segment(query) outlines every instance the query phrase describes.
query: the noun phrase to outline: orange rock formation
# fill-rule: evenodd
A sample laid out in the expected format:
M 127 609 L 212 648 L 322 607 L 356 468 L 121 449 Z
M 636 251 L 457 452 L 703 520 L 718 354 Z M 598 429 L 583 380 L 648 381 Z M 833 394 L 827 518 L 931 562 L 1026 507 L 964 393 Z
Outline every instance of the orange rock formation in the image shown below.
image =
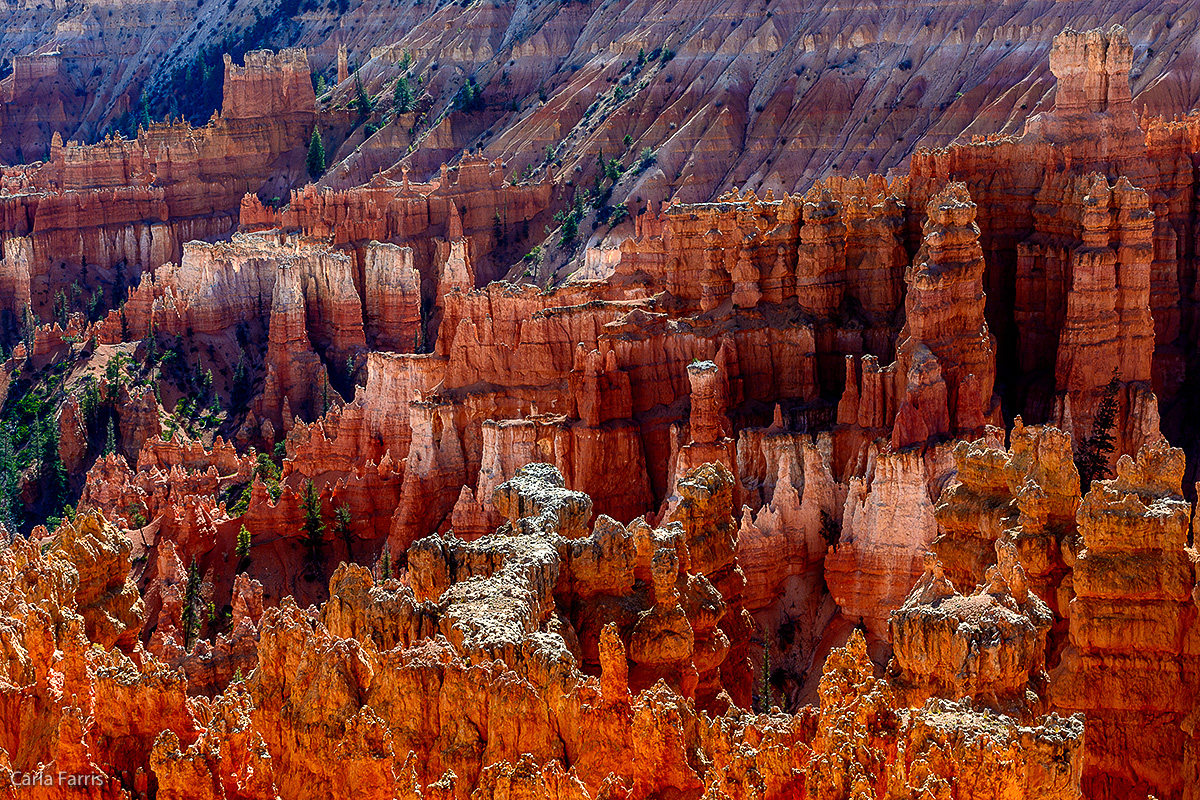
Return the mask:
M 500 159 L 468 153 L 424 183 L 408 174 L 464 133 L 459 111 L 442 118 L 446 140 L 354 187 L 355 163 L 290 193 L 318 114 L 305 55 L 294 50 L 226 64 L 224 111 L 206 128 L 152 126 L 135 141 L 53 145 L 47 163 L 3 171 L 1 305 L 27 329 L 4 369 L 6 388 L 67 362 L 56 455 L 82 490 L 79 515 L 0 554 L 0 665 L 0 776 L 79 768 L 108 776 L 97 796 L 307 797 L 314 794 L 398 797 L 723 798 L 892 796 L 1187 799 L 1197 776 L 1194 712 L 1197 602 L 1183 478 L 1189 392 L 1200 116 L 1168 122 L 1135 115 L 1128 78 L 1135 52 L 1123 28 L 1056 37 L 1048 60 L 1059 85 L 1054 108 L 1030 117 L 1022 132 L 916 153 L 906 174 L 796 183 L 653 204 L 583 257 L 585 269 L 545 287 L 492 279 L 546 277 L 533 251 L 583 173 L 522 183 Z M 1097 480 L 1083 499 L 1073 452 L 1091 432 L 1104 386 L 1119 377 L 1113 480 Z M 201 434 L 179 425 L 187 393 L 135 381 L 164 371 L 165 350 L 180 369 L 211 377 L 211 400 L 225 416 Z M 105 287 L 132 281 L 128 300 L 97 322 L 57 312 L 55 295 L 74 280 Z M 100 454 L 88 374 L 116 365 L 97 387 L 114 413 L 114 451 Z M 766 53 L 784 33 L 772 16 L 745 46 Z M 692 47 L 637 68 L 672 73 L 696 56 Z
M 732 540 L 712 539 L 711 525 L 735 529 L 726 504 L 731 475 L 709 467 L 685 478 L 726 496 L 691 495 L 682 520 L 660 530 L 601 518 L 588 531 L 589 498 L 566 490 L 553 467 L 526 469 L 495 492 L 510 521 L 502 532 L 475 543 L 437 536 L 420 541 L 410 550 L 405 580 L 376 582 L 361 566 L 342 565 L 330 580 L 330 599 L 318 610 L 302 611 L 289 599 L 263 613 L 243 575 L 235 595 L 235 634 L 258 625 L 257 666 L 247 680 L 234 680 L 216 697 L 185 697 L 199 688 L 193 671 L 173 671 L 139 644 L 122 650 L 119 635 L 142 606 L 131 587 L 97 597 L 98 583 L 76 577 L 108 571 L 118 583 L 128 570 L 128 550 L 114 562 L 106 555 L 122 538 L 97 516 L 85 517 L 54 540 L 46 556 L 22 541 L 0 557 L 0 580 L 11 625 L 0 632 L 8 653 L 0 699 L 9 709 L 0 732 L 0 753 L 11 776 L 79 770 L 98 776 L 97 798 L 129 792 L 212 797 L 303 797 L 315 792 L 368 792 L 391 797 L 495 795 L 516 790 L 557 797 L 649 796 L 666 792 L 734 797 L 845 796 L 850 789 L 937 791 L 987 784 L 1019 797 L 1074 798 L 1082 751 L 1082 722 L 1051 715 L 1029 728 L 989 711 L 943 703 L 912 710 L 899 707 L 888 682 L 874 678 L 863 639 L 856 635 L 826 661 L 818 705 L 794 715 L 729 709 L 715 718 L 690 697 L 722 665 L 738 650 L 713 632 L 728 607 L 703 570 L 722 583 L 720 562 L 732 557 Z M 56 737 L 30 735 L 54 723 Z M 641 598 L 642 612 L 619 599 Z M 637 576 L 653 575 L 653 593 Z M 676 664 L 651 686 L 647 678 Z M 64 658 L 50 667 L 54 649 Z

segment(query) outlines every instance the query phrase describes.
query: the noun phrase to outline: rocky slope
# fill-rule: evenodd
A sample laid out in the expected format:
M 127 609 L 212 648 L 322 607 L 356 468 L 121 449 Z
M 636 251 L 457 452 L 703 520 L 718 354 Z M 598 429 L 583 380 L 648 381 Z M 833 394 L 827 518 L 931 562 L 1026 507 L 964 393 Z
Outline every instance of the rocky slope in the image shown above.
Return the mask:
M 1192 76 L 1198 17 L 1185 0 L 1151 4 L 1074 0 L 1047 8 L 1034 2 L 992 7 L 970 2 L 926 4 L 887 2 L 870 8 L 796 2 L 769 3 L 723 0 L 714 6 L 662 0 L 631 0 L 563 4 L 532 0 L 513 3 L 380 2 L 375 0 L 324 3 L 265 0 L 121 3 L 99 8 L 74 0 L 52 6 L 10 3 L 10 21 L 0 32 L 0 55 L 12 63 L 4 125 L 28 141 L 26 158 L 40 157 L 52 133 L 93 140 L 123 111 L 138 115 L 142 88 L 153 101 L 153 117 L 191 112 L 186 98 L 170 95 L 177 70 L 220 71 L 220 51 L 301 45 L 335 90 L 332 104 L 350 101 L 355 81 L 339 83 L 338 50 L 345 47 L 349 66 L 361 66 L 370 93 L 390 89 L 408 52 L 412 78 L 425 78 L 413 165 L 426 177 L 447 157 L 482 144 L 487 155 L 512 161 L 516 173 L 544 161 L 548 146 L 557 172 L 585 169 L 581 182 L 590 182 L 598 151 L 626 160 L 648 146 L 660 154 L 656 168 L 620 193 L 655 201 L 676 194 L 690 201 L 710 199 L 731 187 L 795 191 L 830 173 L 877 172 L 904 165 L 919 142 L 939 147 L 963 135 L 1018 131 L 1027 116 L 1051 106 L 1053 85 L 1046 61 L 1052 38 L 1068 25 L 1080 29 L 1122 23 L 1138 43 L 1133 91 L 1140 108 L 1170 113 L 1197 105 L 1200 88 Z M 346 166 L 355 184 L 405 154 L 412 118 L 375 135 L 362 156 Z M 451 101 L 470 76 L 482 90 L 484 108 L 478 113 L 453 112 Z M 177 84 L 192 89 L 213 82 L 207 77 Z

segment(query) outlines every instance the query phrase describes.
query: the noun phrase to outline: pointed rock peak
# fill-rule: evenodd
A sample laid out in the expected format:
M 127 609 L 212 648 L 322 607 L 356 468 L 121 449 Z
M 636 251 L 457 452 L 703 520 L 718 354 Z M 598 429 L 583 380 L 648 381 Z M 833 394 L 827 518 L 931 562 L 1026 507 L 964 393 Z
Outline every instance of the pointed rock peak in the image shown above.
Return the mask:
M 770 428 L 773 431 L 780 431 L 785 430 L 785 424 L 782 410 L 780 404 L 776 403 L 774 409 L 772 422 Z

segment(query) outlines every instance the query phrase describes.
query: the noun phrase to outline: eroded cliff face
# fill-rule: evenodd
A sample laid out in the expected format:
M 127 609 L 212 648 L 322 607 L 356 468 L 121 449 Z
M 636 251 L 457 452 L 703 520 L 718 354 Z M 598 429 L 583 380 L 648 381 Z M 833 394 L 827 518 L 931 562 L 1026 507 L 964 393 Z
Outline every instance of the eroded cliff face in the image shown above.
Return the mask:
M 43 620 L 26 577 L 42 569 L 79 584 L 42 610 L 78 621 L 11 646 L 18 730 L 0 743 L 0 767 L 23 773 L 52 762 L 95 764 L 129 792 L 174 796 L 633 797 L 1080 796 L 1186 798 L 1197 777 L 1191 707 L 1196 609 L 1182 451 L 1169 447 L 1189 377 L 1195 255 L 1197 116 L 1169 122 L 1135 116 L 1127 86 L 1133 50 L 1122 28 L 1056 38 L 1050 67 L 1062 83 L 1055 106 L 1012 135 L 917 154 L 909 174 L 825 179 L 802 194 L 743 188 L 697 204 L 675 200 L 637 214 L 619 248 L 590 250 L 585 268 L 552 286 L 493 281 L 565 201 L 565 180 L 513 181 L 509 163 L 471 154 L 417 182 L 404 163 L 355 186 L 350 168 L 270 203 L 245 180 L 282 186 L 317 115 L 299 52 L 227 64 L 226 110 L 206 129 L 154 128 L 135 141 L 60 147 L 46 165 L 6 172 L 13 232 L 28 224 L 31 201 L 78 209 L 109 192 L 141 224 L 165 226 L 136 245 L 165 262 L 143 272 L 125 303 L 95 322 L 81 311 L 28 330 L 2 371 L 15 406 L 31 406 L 44 379 L 63 472 L 81 491 L 78 516 L 13 547 L 13 618 Z M 1113 374 L 1118 380 L 1111 481 L 1096 480 L 1082 498 L 1075 459 Z M 3 242 L 12 309 L 35 307 L 51 240 L 32 228 Z M 113 734 L 62 687 L 96 698 L 101 678 L 166 711 Z M 239 233 L 178 245 L 172 224 L 229 225 Z M 87 215 L 62 210 L 58 231 L 109 231 Z M 243 177 L 215 190 L 206 211 L 192 194 L 227 172 Z M 248 149 L 220 157 L 204 148 L 245 135 Z M 543 275 L 537 251 L 519 261 L 527 280 Z
M 283 194 L 302 177 L 305 152 L 317 115 L 304 51 L 247 53 L 245 67 L 227 64 L 224 111 L 205 126 L 153 124 L 133 140 L 110 136 L 93 145 L 82 145 L 55 132 L 44 161 L 3 169 L 0 202 L 4 209 L 0 237 L 3 248 L 4 291 L 0 303 L 6 333 L 25 323 L 27 313 L 44 320 L 55 316 L 57 295 L 100 293 L 105 307 L 117 307 L 139 275 L 180 259 L 184 242 L 227 237 L 236 227 L 241 198 L 248 192 Z
M 940 436 L 974 436 L 995 417 L 997 380 L 1028 419 L 1053 420 L 1080 440 L 1087 437 L 1106 382 L 1115 374 L 1121 382 L 1117 454 L 1130 453 L 1159 435 L 1154 391 L 1170 404 L 1177 395 L 1186 340 L 1179 325 L 1179 284 L 1194 282 L 1191 232 L 1196 189 L 1179 190 L 1171 155 L 1159 156 L 1159 129 L 1173 126 L 1181 144 L 1194 122 L 1137 121 L 1127 94 L 1115 89 L 1083 112 L 1070 84 L 1060 94 L 1063 106 L 1033 118 L 1020 137 L 997 137 L 939 151 L 918 151 L 907 178 L 827 181 L 800 198 L 727 194 L 715 205 L 672 205 L 642 217 L 605 274 L 622 287 L 655 275 L 671 293 L 707 312 L 728 301 L 736 308 L 788 302 L 791 297 L 812 317 L 821 390 L 843 386 L 838 422 L 889 431 L 896 447 Z M 1054 64 L 1065 75 L 1087 74 L 1087 85 L 1110 80 L 1103 58 L 1091 56 L 1074 32 L 1055 41 Z M 1089 34 L 1098 50 L 1129 48 L 1125 31 Z M 859 359 L 844 373 L 840 355 L 849 351 Z M 985 203 L 989 214 L 976 218 L 975 203 Z M 903 326 L 894 322 L 903 297 Z M 1175 216 L 1170 206 L 1192 209 Z
M 209 116 L 191 101 L 220 105 L 222 51 L 305 48 L 310 66 L 330 87 L 319 101 L 332 169 L 323 182 L 340 190 L 362 185 L 382 170 L 396 181 L 407 166 L 417 181 L 433 178 L 441 166 L 469 150 L 508 163 L 511 174 L 563 178 L 585 188 L 601 174 L 600 154 L 629 170 L 614 186 L 613 204 L 637 211 L 675 196 L 689 202 L 711 201 L 730 189 L 801 193 L 826 176 L 905 170 L 919 146 L 943 147 L 976 135 L 1018 133 L 1028 117 L 1053 106 L 1058 73 L 1069 85 L 1071 122 L 1055 127 L 1071 138 L 1075 125 L 1130 99 L 1151 114 L 1173 114 L 1200 102 L 1191 74 L 1196 21 L 1183 0 L 1139 8 L 1077 0 L 1057 4 L 1051 18 L 1033 3 L 991 10 L 972 3 L 884 3 L 869 13 L 857 7 L 811 7 L 795 2 L 764 10 L 742 0 L 725 0 L 702 10 L 680 1 L 651 4 L 628 0 L 602 7 L 534 2 L 458 7 L 365 0 L 324 5 L 235 0 L 232 4 L 140 1 L 95 8 L 78 0 L 53 4 L 9 3 L 10 24 L 0 27 L 0 54 L 13 67 L 0 92 L 1 156 L 8 164 L 41 160 L 56 132 L 65 140 L 96 141 L 121 118 L 140 118 L 144 98 L 152 119 L 184 114 L 199 125 Z M 1107 27 L 1129 25 L 1136 47 L 1078 40 L 1051 61 L 1054 37 L 1066 27 Z M 402 76 L 408 80 L 412 102 L 395 108 L 395 85 Z M 265 95 L 246 113 L 274 113 L 279 95 Z M 628 234 L 625 225 L 610 237 L 607 224 L 593 235 L 615 246 Z M 579 255 L 550 247 L 547 270 Z M 1089 57 L 1103 67 L 1098 81 L 1076 66 Z M 358 106 L 358 86 L 375 102 L 363 121 Z M 278 183 L 260 199 L 286 198 L 289 185 Z M 1125 122 L 1109 128 L 1114 137 L 1131 133 Z
M 869 13 L 860 8 L 785 4 L 765 10 L 734 0 L 697 10 L 685 4 L 618 3 L 609 7 L 481 6 L 453 16 L 449 10 L 406 8 L 383 20 L 370 2 L 351 10 L 337 40 L 307 39 L 330 74 L 339 44 L 360 65 L 369 90 L 390 89 L 398 75 L 427 76 L 427 101 L 436 115 L 415 133 L 416 151 L 406 157 L 412 123 L 409 119 L 371 136 L 334 182 L 360 183 L 402 157 L 419 172 L 432 173 L 449 152 L 482 145 L 487 155 L 511 161 L 516 169 L 582 170 L 584 186 L 596 176 L 598 151 L 629 165 L 648 147 L 657 151 L 657 163 L 619 184 L 617 200 L 657 202 L 675 196 L 691 203 L 712 200 L 730 188 L 800 192 L 828 174 L 863 174 L 905 166 L 919 140 L 941 148 L 960 136 L 1018 131 L 1027 116 L 1052 106 L 1056 68 L 1047 61 L 1053 38 L 1064 29 L 1129 24 L 1141 48 L 1112 48 L 1113 100 L 1134 95 L 1154 113 L 1196 105 L 1195 87 L 1187 79 L 1192 18 L 1181 5 L 1131 11 L 1082 3 L 1058 4 L 1052 21 L 1030 5 L 998 11 L 967 3 L 928 5 L 884 3 Z M 450 101 L 470 75 L 483 90 L 485 108 L 458 112 Z M 1103 106 L 1084 104 L 1084 71 L 1072 72 L 1081 114 Z M 332 96 L 347 102 L 354 95 L 354 79 L 342 80 Z M 1136 63 L 1137 78 L 1130 92 L 1119 79 Z
M 985 785 L 1019 797 L 1074 798 L 1084 748 L 1080 718 L 1042 717 L 1035 728 L 993 712 L 944 701 L 906 709 L 886 681 L 873 677 L 863 638 L 857 632 L 825 661 L 818 704 L 794 714 L 753 713 L 731 705 L 728 690 L 744 687 L 748 676 L 735 668 L 742 652 L 720 626 L 737 609 L 722 589 L 737 540 L 727 500 L 733 477 L 720 467 L 699 469 L 680 480 L 688 489 L 678 519 L 659 529 L 640 520 L 627 527 L 601 515 L 591 525 L 589 497 L 566 489 L 554 467 L 534 464 L 497 488 L 493 499 L 509 520 L 497 533 L 475 543 L 436 535 L 413 544 L 401 579 L 375 580 L 364 567 L 343 564 L 330 579 L 328 602 L 304 612 L 290 598 L 263 612 L 242 575 L 234 596 L 234 632 L 257 631 L 256 667 L 212 698 L 194 696 L 197 678 L 170 653 L 125 646 L 91 623 L 99 606 L 88 576 L 107 571 L 120 580 L 130 566 L 122 535 L 97 516 L 82 517 L 43 553 L 22 540 L 0 557 L 8 626 L 0 631 L 9 658 L 0 694 L 10 708 L 0 732 L 6 777 L 76 770 L 97 776 L 96 798 L 155 792 L 162 796 L 295 797 L 351 791 L 384 797 L 600 797 L 619 796 L 842 797 L 859 790 L 893 793 L 961 791 Z M 142 602 L 131 587 L 106 602 L 106 619 L 140 615 Z M 184 660 L 198 659 L 204 640 Z

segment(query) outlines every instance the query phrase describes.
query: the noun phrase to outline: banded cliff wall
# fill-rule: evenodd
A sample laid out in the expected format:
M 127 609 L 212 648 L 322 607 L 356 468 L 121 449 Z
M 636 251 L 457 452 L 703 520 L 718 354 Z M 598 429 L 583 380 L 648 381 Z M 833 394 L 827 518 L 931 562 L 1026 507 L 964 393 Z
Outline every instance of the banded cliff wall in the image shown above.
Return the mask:
M 282 192 L 302 178 L 305 152 L 317 115 L 304 51 L 286 51 L 279 54 L 247 53 L 245 66 L 226 65 L 224 113 L 204 127 L 153 124 L 132 141 L 113 136 L 93 145 L 80 145 L 55 133 L 46 160 L 27 167 L 4 168 L 0 194 L 4 217 L 0 230 L 4 283 L 0 288 L 0 308 L 12 328 L 28 309 L 38 318 L 51 319 L 55 295 L 79 284 L 87 295 L 100 288 L 107 306 L 117 305 L 139 274 L 181 258 L 183 242 L 225 237 L 236 228 L 241 199 L 248 192 Z

